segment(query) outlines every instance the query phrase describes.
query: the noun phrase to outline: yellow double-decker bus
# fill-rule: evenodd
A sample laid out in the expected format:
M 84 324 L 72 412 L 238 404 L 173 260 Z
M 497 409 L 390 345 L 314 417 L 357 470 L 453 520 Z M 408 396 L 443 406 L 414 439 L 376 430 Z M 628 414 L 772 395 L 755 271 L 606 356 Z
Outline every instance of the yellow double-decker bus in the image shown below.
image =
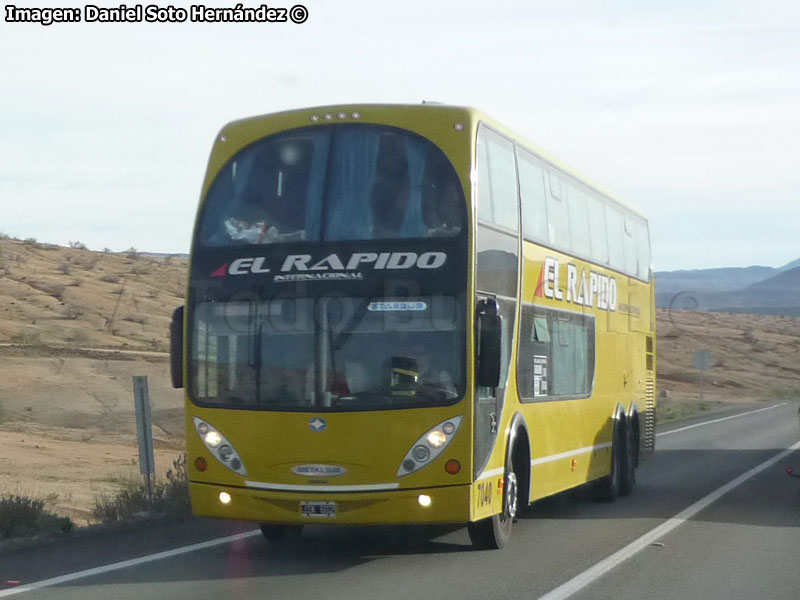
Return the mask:
M 292 111 L 236 121 L 224 127 L 214 143 L 203 187 L 192 247 L 187 303 L 175 311 L 172 328 L 173 383 L 186 388 L 186 419 L 191 503 L 195 514 L 258 521 L 266 538 L 280 538 L 310 523 L 358 524 L 465 523 L 476 548 L 504 547 L 517 514 L 534 500 L 592 482 L 598 495 L 608 501 L 632 491 L 638 460 L 654 448 L 655 389 L 654 308 L 647 220 L 471 108 L 424 104 L 335 106 Z

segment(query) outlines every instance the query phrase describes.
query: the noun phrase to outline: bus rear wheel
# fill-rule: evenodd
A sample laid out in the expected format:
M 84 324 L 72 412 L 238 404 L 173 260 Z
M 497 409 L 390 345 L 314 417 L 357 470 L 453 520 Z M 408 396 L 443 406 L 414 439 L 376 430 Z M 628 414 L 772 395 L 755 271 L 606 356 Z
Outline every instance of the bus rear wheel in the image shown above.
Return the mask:
M 624 436 L 622 432 L 625 426 L 620 422 L 615 422 L 611 450 L 611 470 L 609 474 L 598 481 L 595 488 L 595 499 L 600 502 L 612 502 L 616 500 L 620 494 L 621 479 L 621 475 L 623 467 L 623 456 L 625 440 Z
M 638 453 L 638 445 L 634 425 L 636 423 L 629 420 L 625 422 L 624 431 L 624 450 L 622 454 L 622 460 L 620 478 L 620 485 L 619 494 L 622 496 L 628 496 L 632 491 L 636 482 L 636 460 Z
M 269 541 L 278 541 L 293 537 L 299 537 L 302 531 L 302 525 L 292 525 L 270 524 L 262 523 L 259 527 L 264 538 Z
M 512 464 L 509 458 L 504 477 L 503 500 L 503 507 L 500 513 L 479 521 L 468 524 L 468 533 L 474 548 L 479 550 L 500 549 L 506 546 L 510 538 L 514 520 L 519 509 L 519 483 Z

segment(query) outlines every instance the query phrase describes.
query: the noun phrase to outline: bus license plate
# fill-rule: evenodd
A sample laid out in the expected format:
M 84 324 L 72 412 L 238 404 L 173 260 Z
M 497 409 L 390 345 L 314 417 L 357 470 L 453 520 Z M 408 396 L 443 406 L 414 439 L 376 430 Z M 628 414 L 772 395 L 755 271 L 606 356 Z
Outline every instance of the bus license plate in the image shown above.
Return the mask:
M 301 514 L 308 517 L 336 517 L 336 502 L 300 502 Z

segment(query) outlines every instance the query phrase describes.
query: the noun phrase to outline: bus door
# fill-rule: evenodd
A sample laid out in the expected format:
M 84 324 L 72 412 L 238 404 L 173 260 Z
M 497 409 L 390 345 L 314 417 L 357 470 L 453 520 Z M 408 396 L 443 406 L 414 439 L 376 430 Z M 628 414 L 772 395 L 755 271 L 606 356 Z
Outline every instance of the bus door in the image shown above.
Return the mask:
M 474 474 L 476 479 L 485 468 L 497 437 L 507 390 L 514 326 L 516 319 L 520 251 L 519 228 L 519 208 L 515 156 L 512 142 L 482 125 L 478 130 L 477 149 L 478 183 L 477 192 L 478 220 L 476 246 L 477 251 L 476 306 L 482 306 L 482 301 L 493 300 L 502 319 L 500 380 L 498 387 L 477 387 L 475 391 Z

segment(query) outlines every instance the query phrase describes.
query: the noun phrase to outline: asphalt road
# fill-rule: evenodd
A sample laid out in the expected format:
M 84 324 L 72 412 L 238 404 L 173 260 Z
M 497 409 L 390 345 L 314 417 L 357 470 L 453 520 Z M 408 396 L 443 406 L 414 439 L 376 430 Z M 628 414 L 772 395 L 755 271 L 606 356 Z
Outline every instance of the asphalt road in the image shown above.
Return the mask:
M 501 551 L 473 552 L 464 529 L 337 528 L 311 527 L 298 539 L 278 545 L 268 544 L 248 524 L 200 520 L 146 525 L 102 536 L 87 536 L 0 554 L 0 598 L 93 599 L 315 599 L 547 599 L 570 598 L 582 599 L 800 599 L 800 481 L 785 476 L 786 466 L 800 467 L 798 403 L 794 401 L 722 420 L 720 415 L 659 430 L 656 455 L 640 467 L 634 494 L 609 505 L 592 503 L 583 492 L 566 494 L 537 503 L 516 525 L 509 546 Z M 97 567 L 96 573 L 75 577 L 74 573 Z M 18 587 L 3 586 L 9 580 L 22 582 Z

